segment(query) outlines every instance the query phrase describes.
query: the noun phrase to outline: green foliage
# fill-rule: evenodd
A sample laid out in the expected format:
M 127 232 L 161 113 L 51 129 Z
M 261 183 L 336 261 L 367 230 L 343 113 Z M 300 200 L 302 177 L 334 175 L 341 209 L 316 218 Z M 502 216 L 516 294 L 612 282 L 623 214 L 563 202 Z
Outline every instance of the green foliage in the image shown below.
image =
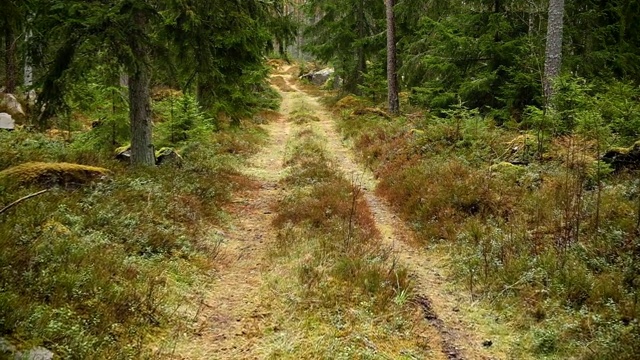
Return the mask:
M 71 146 L 77 153 L 88 152 L 101 152 L 111 154 L 114 149 L 130 142 L 129 108 L 126 89 L 118 86 L 105 86 L 101 84 L 101 79 L 106 75 L 99 70 L 91 74 L 87 82 L 76 82 L 70 88 L 66 98 L 66 103 L 72 108 L 93 120 L 90 124 L 84 123 L 74 124 L 82 128 L 91 125 L 92 131 L 84 131 L 79 134 Z
M 638 193 L 634 176 L 612 174 L 612 168 L 597 159 L 616 133 L 603 115 L 610 112 L 600 101 L 608 102 L 579 81 L 565 81 L 566 93 L 558 99 L 557 108 L 545 113 L 536 107 L 528 107 L 523 125 L 531 129 L 530 133 L 507 131 L 479 116 L 479 112 L 458 106 L 438 118 L 399 120 L 392 124 L 355 116 L 344 109 L 340 126 L 344 134 L 353 139 L 362 160 L 375 171 L 379 181 L 376 191 L 387 199 L 433 250 L 435 256 L 445 253 L 453 258 L 456 277 L 474 300 L 485 301 L 506 317 L 514 319 L 523 331 L 522 348 L 512 350 L 537 357 L 598 359 L 631 358 L 637 357 L 639 276 L 637 247 Z M 573 129 L 567 130 L 566 118 L 573 122 Z M 573 133 L 562 137 L 553 136 L 559 132 Z M 525 163 L 529 166 L 514 165 L 510 161 Z M 537 146 L 540 138 L 544 146 Z
M 450 4 L 446 16 L 440 16 L 446 5 L 440 4 L 430 7 L 423 12 L 417 12 L 412 8 L 416 5 L 409 1 L 399 5 L 400 22 L 410 22 L 412 28 L 401 29 L 400 55 L 403 64 L 401 70 L 407 85 L 421 94 L 430 94 L 417 101 L 439 110 L 455 104 L 452 94 L 457 94 L 462 102 L 486 113 L 492 109 L 505 111 L 495 111 L 493 115 L 500 122 L 509 120 L 512 114 L 518 115 L 526 105 L 535 104 L 535 98 L 539 93 L 539 78 L 536 74 L 537 54 L 531 51 L 531 43 L 537 41 L 527 33 L 527 25 L 520 13 L 482 7 L 477 8 L 474 4 Z
M 159 82 L 197 94 L 198 103 L 213 117 L 223 113 L 237 119 L 251 115 L 261 108 L 274 108 L 278 99 L 267 83 L 267 68 L 263 61 L 268 42 L 273 34 L 284 41 L 292 36 L 294 28 L 290 18 L 276 11 L 281 2 L 263 2 L 255 1 L 236 3 L 225 1 L 173 1 L 155 0 L 117 1 L 112 4 L 102 4 L 98 2 L 74 1 L 70 2 L 34 0 L 35 15 L 33 22 L 36 32 L 33 42 L 35 60 L 44 73 L 41 79 L 42 93 L 39 97 L 40 104 L 47 104 L 42 122 L 63 112 L 77 104 L 70 103 L 67 94 L 74 91 L 75 81 L 84 80 L 97 69 L 112 68 L 114 73 L 104 76 L 97 83 L 112 87 L 123 73 L 131 74 L 139 66 L 152 66 Z M 136 44 L 154 48 L 149 65 L 132 54 Z M 144 20 L 141 24 L 134 26 L 140 18 Z
M 627 143 L 635 142 L 640 136 L 640 88 L 629 83 L 625 82 L 614 81 L 604 86 L 603 92 L 597 95 L 596 106 L 603 118 L 604 123 L 610 128 L 613 133 L 621 137 Z
M 26 347 L 41 345 L 53 351 L 61 358 L 141 358 L 153 356 L 149 344 L 158 341 L 157 333 L 185 321 L 176 311 L 184 303 L 190 283 L 198 279 L 199 286 L 208 280 L 199 277 L 210 269 L 218 251 L 218 243 L 211 240 L 210 225 L 222 222 L 222 205 L 229 201 L 231 192 L 244 187 L 249 182 L 234 170 L 239 158 L 252 153 L 264 135 L 247 123 L 242 127 L 214 132 L 197 130 L 204 119 L 192 97 L 183 97 L 180 103 L 187 105 L 188 113 L 198 118 L 193 124 L 195 131 L 186 130 L 187 139 L 181 141 L 183 162 L 182 167 L 166 166 L 155 169 L 133 170 L 111 160 L 112 153 L 99 150 L 100 146 L 109 146 L 108 137 L 101 138 L 104 124 L 71 139 L 71 143 L 42 134 L 22 131 L 0 132 L 1 170 L 34 159 L 50 162 L 85 160 L 100 164 L 114 171 L 107 179 L 85 187 L 56 188 L 56 183 L 47 182 L 53 189 L 47 193 L 26 201 L 0 215 L 0 245 L 3 249 L 0 260 L 0 333 L 6 338 L 18 340 Z M 21 187 L 14 182 L 10 189 L 0 184 L 0 204 L 7 204 L 41 188 L 29 182 Z M 109 111 L 97 96 L 94 107 L 87 101 L 89 112 Z M 58 164 L 48 164 L 43 168 L 58 171 L 84 171 L 85 167 L 60 168 Z
M 176 98 L 172 96 L 159 102 L 155 105 L 156 110 L 155 114 L 160 121 L 156 127 L 155 144 L 157 148 L 165 146 L 173 146 L 183 144 L 187 142 L 200 142 L 205 140 L 210 137 L 215 128 L 212 119 L 208 119 L 199 107 L 197 101 L 193 96 L 186 95 Z
M 363 74 L 362 84 L 357 85 L 363 97 L 369 98 L 372 103 L 376 104 L 385 101 L 387 94 L 387 84 L 386 73 L 382 63 L 378 63 L 374 66 L 370 66 L 367 73 Z
M 309 18 L 321 17 L 318 21 L 313 21 L 304 31 L 308 39 L 304 49 L 323 62 L 332 64 L 336 69 L 336 73 L 344 82 L 344 87 L 348 92 L 359 93 L 358 85 L 363 85 L 363 75 L 367 73 L 367 61 L 373 60 L 380 55 L 380 49 L 384 49 L 385 40 L 383 22 L 379 20 L 384 18 L 384 3 L 379 1 L 365 0 L 334 1 L 330 0 L 313 0 L 304 2 L 303 9 Z

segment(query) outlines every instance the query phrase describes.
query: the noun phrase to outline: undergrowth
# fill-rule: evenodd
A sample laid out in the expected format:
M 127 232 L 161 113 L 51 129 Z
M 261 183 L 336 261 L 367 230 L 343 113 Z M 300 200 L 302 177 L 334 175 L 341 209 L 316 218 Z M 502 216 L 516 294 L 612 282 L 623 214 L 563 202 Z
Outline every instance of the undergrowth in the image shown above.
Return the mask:
M 274 224 L 279 232 L 272 253 L 277 265 L 270 277 L 270 286 L 283 303 L 280 312 L 284 318 L 279 323 L 286 327 L 270 337 L 267 358 L 321 358 L 344 359 L 360 358 L 377 359 L 395 358 L 412 355 L 423 357 L 429 345 L 410 335 L 421 322 L 407 304 L 410 298 L 410 282 L 406 270 L 398 265 L 381 246 L 380 238 L 371 213 L 356 181 L 349 181 L 338 171 L 322 146 L 323 140 L 309 127 L 304 127 L 289 145 L 285 162 L 289 171 L 282 182 L 291 188 L 288 194 L 277 206 Z
M 248 121 L 238 126 L 227 126 L 207 120 L 190 97 L 172 100 L 187 114 L 170 116 L 170 109 L 161 101 L 155 108 L 158 121 L 156 143 L 177 148 L 183 159 L 181 166 L 165 165 L 151 169 L 134 169 L 113 160 L 113 148 L 123 144 L 117 128 L 101 123 L 91 131 L 73 133 L 70 140 L 22 130 L 0 133 L 0 170 L 36 159 L 48 163 L 67 162 L 99 166 L 110 169 L 108 176 L 89 185 L 30 182 L 18 187 L 0 188 L 0 204 L 5 204 L 46 187 L 51 187 L 49 192 L 18 204 L 0 215 L 0 337 L 7 338 L 21 348 L 44 346 L 60 358 L 79 359 L 122 359 L 155 357 L 153 348 L 163 341 L 156 335 L 183 322 L 187 296 L 208 281 L 222 240 L 215 230 L 224 220 L 223 206 L 229 201 L 232 192 L 254 184 L 235 170 L 242 158 L 254 152 L 265 135 Z
M 439 116 L 418 113 L 388 121 L 372 115 L 357 116 L 354 107 L 343 101 L 334 108 L 341 118 L 339 126 L 345 136 L 351 140 L 362 161 L 374 171 L 379 180 L 377 193 L 386 198 L 413 227 L 420 238 L 435 252 L 446 251 L 455 261 L 454 276 L 474 300 L 480 300 L 516 320 L 526 335 L 512 355 L 561 359 L 572 357 L 587 359 L 633 359 L 640 356 L 640 243 L 638 236 L 640 194 L 636 174 L 622 171 L 613 174 L 609 165 L 598 160 L 612 139 L 598 116 L 597 109 L 587 107 L 575 111 L 576 131 L 560 136 L 551 132 L 554 115 L 531 115 L 534 121 L 521 124 L 527 131 L 518 130 L 518 123 L 499 127 L 492 120 L 459 106 Z

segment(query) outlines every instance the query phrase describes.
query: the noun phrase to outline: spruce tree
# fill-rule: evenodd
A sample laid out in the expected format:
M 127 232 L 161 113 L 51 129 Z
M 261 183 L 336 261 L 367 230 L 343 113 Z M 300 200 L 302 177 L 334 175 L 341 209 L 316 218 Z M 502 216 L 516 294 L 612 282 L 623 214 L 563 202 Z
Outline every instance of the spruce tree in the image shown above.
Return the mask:
M 544 80 L 543 84 L 544 88 L 544 94 L 548 104 L 553 94 L 553 80 L 560 74 L 562 59 L 563 26 L 564 10 L 564 0 L 550 0 L 548 14 L 547 36 L 546 43 L 545 61 Z
M 396 45 L 395 26 L 395 19 L 394 10 L 395 0 L 386 0 L 387 32 L 387 71 L 388 93 L 388 109 L 390 113 L 395 114 L 399 113 L 398 79 L 396 67 L 397 63 Z

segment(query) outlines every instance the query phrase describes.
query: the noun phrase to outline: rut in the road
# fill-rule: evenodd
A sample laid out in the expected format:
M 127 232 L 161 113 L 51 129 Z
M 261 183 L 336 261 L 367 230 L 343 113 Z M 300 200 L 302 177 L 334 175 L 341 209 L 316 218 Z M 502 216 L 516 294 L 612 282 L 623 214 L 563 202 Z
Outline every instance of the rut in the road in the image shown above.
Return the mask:
M 270 137 L 269 143 L 261 152 L 250 159 L 246 168 L 240 170 L 257 181 L 257 186 L 252 190 L 237 194 L 232 206 L 226 210 L 233 216 L 231 228 L 221 233 L 224 238 L 215 274 L 216 278 L 201 300 L 201 307 L 194 325 L 193 334 L 179 339 L 173 352 L 174 358 L 185 359 L 260 359 L 256 348 L 258 341 L 267 328 L 272 326 L 262 292 L 264 291 L 263 273 L 268 264 L 266 253 L 276 235 L 271 225 L 272 217 L 270 208 L 281 196 L 281 190 L 278 184 L 281 174 L 285 148 L 290 131 L 289 123 L 281 117 L 276 121 L 264 126 Z
M 335 158 L 342 171 L 349 177 L 360 183 L 365 197 L 373 213 L 378 228 L 382 234 L 385 244 L 390 247 L 394 255 L 401 264 L 408 268 L 414 278 L 416 291 L 416 305 L 421 307 L 425 314 L 425 319 L 436 329 L 443 353 L 450 359 L 504 359 L 513 340 L 508 337 L 513 335 L 494 322 L 490 313 L 482 309 L 474 307 L 466 297 L 453 292 L 446 282 L 446 277 L 443 273 L 444 265 L 431 259 L 417 246 L 412 233 L 403 221 L 396 216 L 385 202 L 375 194 L 376 180 L 372 173 L 356 162 L 352 152 L 343 144 L 342 137 L 337 131 L 331 114 L 325 110 L 316 98 L 305 93 L 298 88 L 289 76 L 287 83 L 289 88 L 301 93 L 308 110 L 320 119 L 318 127 L 327 139 L 327 149 Z M 491 348 L 486 348 L 481 344 L 488 339 L 493 339 Z M 469 320 L 465 313 L 473 313 L 479 324 Z
M 215 281 L 204 291 L 193 327 L 180 334 L 171 357 L 177 359 L 261 359 L 266 357 L 273 344 L 268 343 L 276 339 L 285 345 L 296 340 L 280 338 L 282 317 L 288 314 L 278 313 L 273 303 L 288 294 L 274 294 L 267 277 L 278 273 L 268 254 L 278 236 L 272 225 L 272 208 L 286 194 L 280 183 L 287 144 L 297 125 L 285 120 L 296 108 L 303 107 L 320 120 L 314 124 L 316 131 L 326 138 L 326 149 L 346 177 L 361 185 L 364 196 L 373 214 L 376 225 L 383 237 L 384 244 L 393 254 L 393 258 L 411 272 L 415 289 L 414 306 L 424 312 L 425 324 L 416 337 L 428 339 L 429 347 L 435 351 L 433 359 L 504 359 L 509 345 L 501 327 L 493 328 L 487 324 L 492 321 L 488 313 L 478 310 L 463 296 L 453 292 L 447 283 L 443 264 L 426 256 L 424 249 L 416 247 L 412 233 L 407 227 L 374 192 L 376 181 L 370 172 L 362 170 L 334 127 L 332 116 L 319 103 L 317 99 L 298 89 L 285 68 L 282 75 L 286 86 L 279 85 L 283 101 L 281 108 L 282 116 L 276 121 L 264 126 L 270 137 L 270 143 L 249 161 L 249 165 L 242 171 L 257 180 L 257 186 L 252 190 L 239 194 L 228 211 L 232 218 L 232 226 L 221 234 L 224 238 Z M 482 348 L 482 341 L 492 339 L 495 345 L 490 348 Z M 472 312 L 473 320 L 468 319 Z

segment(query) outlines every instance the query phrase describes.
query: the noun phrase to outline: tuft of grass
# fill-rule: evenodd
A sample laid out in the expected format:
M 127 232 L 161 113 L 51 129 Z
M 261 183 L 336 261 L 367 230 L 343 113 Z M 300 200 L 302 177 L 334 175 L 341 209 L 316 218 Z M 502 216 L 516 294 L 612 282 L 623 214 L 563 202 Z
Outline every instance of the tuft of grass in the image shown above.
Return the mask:
M 278 76 L 272 76 L 270 80 L 271 84 L 275 86 L 283 92 L 293 92 L 295 91 L 287 82 L 283 76 L 276 75 Z
M 301 125 L 306 124 L 312 122 L 317 122 L 321 120 L 316 116 L 309 113 L 305 111 L 295 111 L 290 114 L 289 120 L 298 125 Z

